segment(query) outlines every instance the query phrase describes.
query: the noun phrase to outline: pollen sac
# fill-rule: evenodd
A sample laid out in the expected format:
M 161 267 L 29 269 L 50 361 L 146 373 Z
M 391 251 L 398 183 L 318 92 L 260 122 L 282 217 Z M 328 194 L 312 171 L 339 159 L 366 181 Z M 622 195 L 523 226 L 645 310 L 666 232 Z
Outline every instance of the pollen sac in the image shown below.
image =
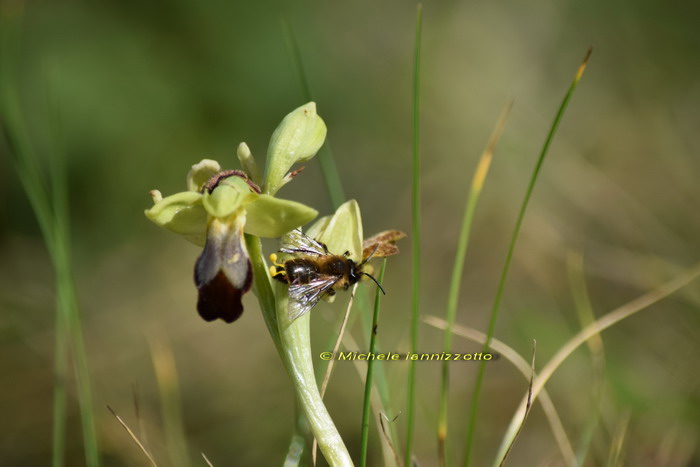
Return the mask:
M 242 296 L 251 288 L 252 280 L 252 269 L 244 238 L 243 229 L 245 222 L 245 211 L 242 210 L 225 219 L 212 218 L 209 224 L 205 246 L 195 265 L 194 279 L 198 292 L 197 310 L 202 318 L 207 321 L 221 319 L 229 324 L 239 318 L 243 311 Z

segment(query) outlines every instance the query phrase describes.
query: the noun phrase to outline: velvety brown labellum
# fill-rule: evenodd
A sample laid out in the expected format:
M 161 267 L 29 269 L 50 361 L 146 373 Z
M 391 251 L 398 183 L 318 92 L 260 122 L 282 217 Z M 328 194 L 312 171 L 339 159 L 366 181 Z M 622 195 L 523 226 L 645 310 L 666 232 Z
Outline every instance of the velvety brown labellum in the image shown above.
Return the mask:
M 245 223 L 245 214 L 237 213 L 227 219 L 212 219 L 208 227 L 206 244 L 195 265 L 194 278 L 199 294 L 197 305 L 197 309 L 201 317 L 207 321 L 222 319 L 229 324 L 239 318 L 243 311 L 242 295 L 250 289 L 252 282 L 252 267 L 244 241 L 243 227 Z

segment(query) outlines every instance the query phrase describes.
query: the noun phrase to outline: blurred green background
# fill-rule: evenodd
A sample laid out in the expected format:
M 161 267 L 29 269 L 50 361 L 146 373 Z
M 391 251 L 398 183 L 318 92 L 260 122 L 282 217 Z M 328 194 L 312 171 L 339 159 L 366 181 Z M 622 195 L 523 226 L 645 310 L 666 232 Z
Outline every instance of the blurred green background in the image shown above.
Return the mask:
M 166 195 L 184 189 L 186 170 L 203 157 L 218 159 L 225 168 L 236 168 L 235 147 L 244 140 L 262 165 L 270 135 L 285 114 L 305 102 L 286 39 L 283 17 L 294 27 L 318 113 L 324 118 L 346 195 L 360 202 L 366 235 L 393 227 L 410 232 L 411 76 L 415 4 L 401 1 L 315 2 L 5 1 L 2 16 L 20 30 L 13 61 L 1 63 L 18 89 L 34 146 L 44 160 L 58 150 L 66 154 L 75 274 L 90 364 L 99 437 L 105 465 L 146 465 L 146 460 L 106 408 L 111 405 L 135 430 L 134 387 L 140 401 L 140 424 L 160 465 L 169 465 L 165 451 L 167 432 L 152 358 L 154 345 L 169 349 L 176 365 L 184 430 L 193 465 L 204 465 L 198 453 L 205 452 L 215 466 L 281 465 L 293 427 L 293 393 L 251 292 L 242 319 L 231 325 L 203 322 L 196 313 L 192 271 L 198 248 L 150 224 L 142 213 L 151 203 L 148 191 L 157 187 Z M 700 259 L 700 54 L 697 2 L 542 1 L 532 2 L 426 2 L 424 6 L 422 127 L 423 257 L 421 313 L 443 317 L 458 230 L 473 169 L 500 111 L 512 97 L 516 102 L 486 182 L 468 254 L 457 323 L 484 330 L 516 215 L 534 162 L 559 103 L 588 46 L 595 46 L 593 57 L 554 142 L 527 215 L 506 290 L 496 335 L 529 359 L 532 339 L 537 339 L 539 367 L 580 328 L 567 275 L 567 257 L 581 253 L 593 310 L 598 317 L 677 275 Z M 588 465 L 604 464 L 620 421 L 630 416 L 623 450 L 627 465 L 688 465 L 699 463 L 700 283 L 696 283 L 604 333 L 606 375 L 600 422 L 593 436 Z M 50 462 L 54 328 L 54 284 L 51 264 L 39 229 L 5 146 L 0 161 L 0 465 L 46 465 Z M 489 463 L 527 383 L 503 358 L 488 366 L 476 438 L 475 465 Z M 588 349 L 582 347 L 547 384 L 574 446 L 578 446 L 595 407 L 595 374 Z M 402 242 L 403 253 L 389 261 L 380 329 L 383 350 L 408 351 L 410 262 L 410 239 Z M 328 407 L 354 457 L 358 454 L 363 385 L 352 363 L 338 362 L 327 396 Z M 435 465 L 439 363 L 418 365 L 415 452 L 421 466 Z M 561 465 L 563 461 L 538 404 L 512 454 L 512 465 Z M 476 365 L 457 361 L 452 366 L 450 456 L 459 463 Z M 332 210 L 317 159 L 279 195 L 306 203 L 326 214 Z M 314 308 L 313 331 L 316 353 L 325 349 L 348 297 Z M 406 364 L 386 362 L 398 432 L 405 434 Z M 69 397 L 68 466 L 84 464 L 76 399 Z M 421 325 L 421 351 L 440 352 L 443 332 Z M 50 136 L 48 100 L 59 117 L 62 142 Z M 370 466 L 382 463 L 375 425 L 371 427 Z M 473 352 L 481 346 L 456 337 L 454 349 Z

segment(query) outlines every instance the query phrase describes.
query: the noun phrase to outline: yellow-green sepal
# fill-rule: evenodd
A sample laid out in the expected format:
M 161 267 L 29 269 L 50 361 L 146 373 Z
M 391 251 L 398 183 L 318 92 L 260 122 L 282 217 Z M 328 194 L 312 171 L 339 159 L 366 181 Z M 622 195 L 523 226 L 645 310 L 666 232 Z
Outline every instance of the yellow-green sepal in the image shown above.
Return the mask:
M 314 219 L 318 213 L 316 210 L 298 202 L 280 199 L 264 194 L 258 196 L 255 200 L 246 206 L 247 214 L 247 221 L 245 227 L 245 232 L 259 237 L 272 238 L 280 237 L 286 233 Z
M 310 102 L 287 114 L 273 133 L 268 149 L 267 167 L 264 186 L 265 193 L 274 195 L 284 183 L 284 179 L 293 164 L 310 160 L 318 151 L 324 142 L 327 130 L 324 121 L 316 114 L 316 106 L 314 102 Z
M 346 251 L 350 252 L 350 257 L 353 261 L 358 262 L 362 261 L 362 247 L 363 233 L 360 209 L 358 203 L 354 200 L 349 200 L 339 207 L 330 219 L 322 218 L 317 224 L 325 224 L 322 230 L 314 238 L 323 243 L 328 247 L 329 251 L 335 254 L 342 254 Z M 313 227 L 307 233 L 313 230 L 319 231 Z
M 157 201 L 152 208 L 145 210 L 146 217 L 159 226 L 171 231 L 184 237 L 191 242 L 200 246 L 204 246 L 206 238 L 207 220 L 207 213 L 202 202 L 203 195 L 196 192 L 188 191 L 172 195 Z

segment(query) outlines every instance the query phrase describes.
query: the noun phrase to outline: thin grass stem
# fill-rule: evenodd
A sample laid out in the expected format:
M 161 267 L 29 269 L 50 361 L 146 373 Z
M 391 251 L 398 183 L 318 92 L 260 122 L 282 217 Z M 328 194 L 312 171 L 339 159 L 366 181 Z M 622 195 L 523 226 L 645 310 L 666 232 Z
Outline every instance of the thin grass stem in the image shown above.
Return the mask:
M 55 273 L 56 291 L 56 344 L 54 368 L 56 372 L 56 381 L 54 389 L 54 416 L 52 442 L 52 464 L 60 467 L 64 462 L 66 414 L 66 385 L 70 356 L 74 363 L 82 428 L 86 463 L 90 467 L 99 466 L 100 460 L 92 403 L 92 393 L 81 323 L 78 310 L 70 256 L 69 223 L 66 176 L 63 167 L 63 155 L 60 149 L 50 158 L 49 175 L 49 188 L 45 185 L 39 165 L 11 74 L 5 66 L 2 75 L 2 116 L 3 128 L 19 177 L 36 217 L 49 253 Z M 16 63 L 10 45 L 17 49 L 15 37 L 19 35 L 11 21 L 3 15 L 3 45 L 2 53 L 3 63 Z M 49 98 L 48 107 L 50 133 L 56 140 L 56 113 Z M 60 142 L 52 141 L 52 147 L 60 147 Z
M 176 467 L 185 467 L 191 465 L 191 461 L 186 440 L 181 404 L 181 399 L 178 374 L 175 359 L 171 348 L 163 338 L 152 338 L 149 343 L 161 401 L 163 425 L 165 430 L 166 444 L 170 460 L 170 464 Z
M 605 467 L 617 467 L 625 465 L 624 460 L 624 450 L 623 448 L 631 415 L 628 411 L 627 413 L 622 416 L 617 425 L 610 449 L 609 455 Z
M 589 49 L 574 78 L 556 114 L 541 151 L 530 179 L 516 222 L 500 278 L 493 306 L 491 311 L 487 333 L 487 340 L 484 346 L 484 352 L 488 351 L 495 328 L 506 281 L 525 214 L 542 166 L 551 144 L 570 100 L 581 78 L 593 49 Z M 473 444 L 478 412 L 478 407 L 487 361 L 482 361 L 479 366 L 471 401 L 465 444 L 464 465 L 468 467 L 472 465 Z
M 398 417 L 398 414 L 391 419 L 388 427 L 383 423 L 381 419 L 378 420 L 378 428 L 383 434 L 382 440 L 383 460 L 385 467 L 401 467 L 402 461 L 400 456 L 396 449 L 396 444 L 392 439 L 391 428 Z M 378 385 L 375 380 L 371 396 L 371 403 L 376 414 L 386 414 L 386 408 L 381 397 Z M 353 364 L 356 370 L 362 384 L 366 385 L 366 367 L 360 360 L 353 360 Z M 351 334 L 345 334 L 343 341 L 345 348 L 350 349 L 357 349 L 362 347 L 352 338 Z M 381 367 L 381 365 L 375 366 L 375 371 Z M 377 352 L 381 352 L 381 349 L 377 348 Z M 375 372 L 375 379 L 379 372 Z
M 333 153 L 330 145 L 330 141 L 327 140 L 318 153 L 318 157 L 328 192 L 334 209 L 336 209 L 345 202 L 346 199 L 342 185 L 342 181 L 339 174 Z M 289 19 L 283 20 L 286 40 L 300 84 L 302 96 L 305 102 L 314 101 L 308 79 L 303 62 L 302 55 L 294 29 Z
M 583 329 L 563 345 L 537 375 L 533 384 L 532 396 L 533 400 L 537 397 L 553 374 L 574 351 L 583 344 L 606 329 L 669 296 L 700 276 L 700 262 L 672 280 L 603 316 Z M 497 458 L 501 458 L 505 446 L 511 442 L 517 427 L 518 422 L 522 417 L 525 410 L 526 401 L 523 400 L 514 415 L 502 442 Z
M 75 367 L 78 398 L 85 448 L 86 462 L 88 466 L 96 466 L 100 464 L 93 403 L 92 389 L 80 314 L 77 302 L 75 283 L 73 279 L 70 240 L 70 215 L 68 207 L 68 193 L 62 140 L 58 112 L 53 102 L 51 90 L 49 88 L 47 104 L 52 145 L 56 152 L 49 155 L 49 172 L 52 195 L 51 202 L 54 214 L 54 247 L 56 251 L 54 257 L 57 285 L 57 293 L 59 304 L 58 313 L 68 317 L 68 328 Z
M 373 382 L 373 374 L 375 365 L 374 359 L 368 359 L 363 404 L 363 413 L 361 429 L 361 439 L 360 466 L 365 467 L 367 464 L 367 454 L 371 406 L 370 400 Z M 380 312 L 381 294 L 381 290 L 377 288 L 375 296 L 372 327 L 370 335 L 369 353 L 372 354 L 376 352 L 376 339 Z M 384 258 L 378 280 L 380 284 L 383 282 L 386 266 L 386 260 Z
M 138 437 L 123 420 L 110 406 L 106 406 L 110 412 L 127 432 L 131 438 L 148 459 L 152 467 L 157 467 L 157 464 L 152 456 L 148 450 Z
M 417 7 L 415 30 L 414 65 L 413 76 L 413 90 L 412 94 L 413 106 L 413 140 L 412 175 L 412 303 L 410 338 L 411 352 L 416 353 L 418 349 L 418 334 L 420 299 L 420 225 L 421 221 L 420 210 L 420 81 L 422 20 L 423 6 L 419 3 Z M 412 465 L 412 458 L 414 427 L 414 414 L 416 371 L 416 362 L 412 359 L 409 364 L 407 388 L 407 426 L 404 463 L 407 467 Z
M 507 447 L 498 465 L 502 467 L 504 466 L 508 458 L 517 439 L 521 433 L 524 427 L 532 405 L 532 389 L 535 372 L 536 341 L 533 341 L 533 347 L 531 364 L 529 384 L 526 396 L 526 408 L 523 417 L 511 442 Z
M 471 229 L 474 217 L 482 189 L 492 160 L 496 145 L 499 139 L 513 104 L 512 100 L 502 112 L 498 121 L 480 158 L 471 183 L 468 199 L 466 204 L 455 257 L 451 279 L 446 314 L 447 327 L 445 328 L 443 351 L 451 352 L 453 329 L 456 316 L 459 294 Z M 440 402 L 438 417 L 438 430 L 437 435 L 439 464 L 444 467 L 447 463 L 448 408 L 449 378 L 449 361 L 443 361 L 441 379 Z
M 66 429 L 65 425 L 67 416 L 66 401 L 67 397 L 66 378 L 69 364 L 68 329 L 64 314 L 56 312 L 55 321 L 56 328 L 55 337 L 53 404 L 52 439 L 52 467 L 63 467 L 65 463 Z M 56 304 L 58 309 L 58 298 Z
M 593 362 L 593 385 L 592 410 L 581 435 L 575 459 L 566 464 L 572 466 L 583 466 L 587 456 L 595 430 L 599 422 L 604 391 L 606 366 L 604 344 L 602 338 L 599 334 L 590 339 L 587 343 Z M 579 252 L 569 254 L 567 258 L 567 274 L 579 322 L 582 328 L 594 322 L 595 318 L 585 280 L 583 260 L 583 255 Z
M 571 465 L 575 460 L 574 452 L 570 441 L 563 426 L 561 419 L 547 391 L 543 389 L 539 400 L 558 446 L 567 465 Z M 527 380 L 531 375 L 531 367 L 525 359 L 512 348 L 505 343 L 493 337 L 491 344 L 491 348 L 506 360 L 512 363 L 516 368 Z M 483 345 L 486 340 L 486 334 L 472 328 L 454 325 L 452 331 L 454 335 L 460 337 L 474 341 Z M 425 323 L 438 329 L 445 330 L 447 327 L 447 321 L 434 316 L 428 315 L 421 318 Z

